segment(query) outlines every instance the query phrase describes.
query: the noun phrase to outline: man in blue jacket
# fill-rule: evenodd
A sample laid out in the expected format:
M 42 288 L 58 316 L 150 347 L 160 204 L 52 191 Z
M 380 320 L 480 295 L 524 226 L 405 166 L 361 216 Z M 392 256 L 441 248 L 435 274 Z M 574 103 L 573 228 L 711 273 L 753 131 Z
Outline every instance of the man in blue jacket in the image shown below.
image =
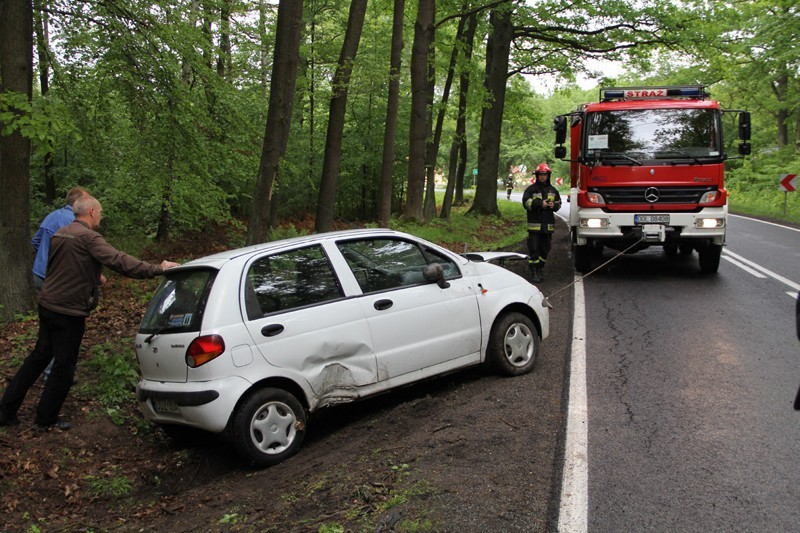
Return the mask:
M 32 240 L 32 244 L 36 253 L 32 270 L 36 289 L 40 291 L 45 279 L 49 251 L 50 239 L 57 230 L 73 222 L 75 218 L 73 208 L 75 201 L 84 196 L 90 196 L 90 192 L 86 188 L 80 187 L 73 187 L 67 193 L 64 206 L 48 214 L 41 223 Z

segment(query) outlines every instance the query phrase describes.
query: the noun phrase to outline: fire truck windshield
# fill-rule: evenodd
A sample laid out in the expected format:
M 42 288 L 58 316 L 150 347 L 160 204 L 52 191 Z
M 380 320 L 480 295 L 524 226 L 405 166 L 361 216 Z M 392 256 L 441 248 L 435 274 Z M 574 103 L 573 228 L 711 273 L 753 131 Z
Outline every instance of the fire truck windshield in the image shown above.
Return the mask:
M 717 114 L 712 109 L 657 109 L 619 110 L 588 113 L 584 153 L 588 155 L 588 160 L 610 165 L 641 165 L 645 160 L 652 164 L 699 163 L 721 158 L 720 141 Z

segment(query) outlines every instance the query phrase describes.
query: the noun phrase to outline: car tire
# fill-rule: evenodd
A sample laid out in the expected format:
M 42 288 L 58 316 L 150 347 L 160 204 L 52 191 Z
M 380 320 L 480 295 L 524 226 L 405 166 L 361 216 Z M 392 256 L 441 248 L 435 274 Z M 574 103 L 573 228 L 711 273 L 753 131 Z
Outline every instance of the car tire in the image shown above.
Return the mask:
M 299 450 L 305 435 L 306 413 L 299 401 L 287 391 L 275 388 L 265 388 L 256 391 L 247 397 L 236 410 L 232 423 L 233 444 L 242 457 L 259 466 L 271 466 L 285 460 Z
M 518 312 L 510 312 L 500 316 L 493 326 L 489 342 L 487 359 L 491 368 L 497 373 L 507 376 L 516 376 L 528 373 L 533 369 L 539 352 L 540 341 L 538 332 L 530 318 Z

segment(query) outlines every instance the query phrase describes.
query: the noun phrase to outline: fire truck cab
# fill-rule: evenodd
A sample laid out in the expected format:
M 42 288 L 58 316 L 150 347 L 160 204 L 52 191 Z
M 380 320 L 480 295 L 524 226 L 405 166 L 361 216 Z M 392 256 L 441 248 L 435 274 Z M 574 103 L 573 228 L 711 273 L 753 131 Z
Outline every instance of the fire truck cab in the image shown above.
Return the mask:
M 556 117 L 554 123 L 556 138 L 555 157 L 566 161 L 567 150 L 564 145 L 570 132 L 570 226 L 576 270 L 583 273 L 591 271 L 593 259 L 602 255 L 603 246 L 631 253 L 656 245 L 662 247 L 667 255 L 699 253 L 700 270 L 706 274 L 718 271 L 722 247 L 725 243 L 728 207 L 724 178 L 724 166 L 729 157 L 725 152 L 722 113 L 738 113 L 739 146 L 737 158 L 750 153 L 750 117 L 748 112 L 739 110 L 722 110 L 717 102 L 709 99 L 703 85 L 691 86 L 601 88 L 599 102 L 580 105 L 576 111 Z

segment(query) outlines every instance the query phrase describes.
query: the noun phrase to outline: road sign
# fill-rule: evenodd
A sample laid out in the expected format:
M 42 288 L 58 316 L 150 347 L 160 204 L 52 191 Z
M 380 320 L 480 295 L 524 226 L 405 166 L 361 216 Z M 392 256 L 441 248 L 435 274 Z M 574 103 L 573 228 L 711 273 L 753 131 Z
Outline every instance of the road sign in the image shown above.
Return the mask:
M 796 174 L 782 174 L 780 177 L 780 186 L 781 190 L 788 192 L 792 192 L 797 191 L 798 185 L 798 178 Z
M 565 180 L 561 177 L 557 177 L 556 180 L 556 185 L 560 186 L 563 185 L 564 181 Z

